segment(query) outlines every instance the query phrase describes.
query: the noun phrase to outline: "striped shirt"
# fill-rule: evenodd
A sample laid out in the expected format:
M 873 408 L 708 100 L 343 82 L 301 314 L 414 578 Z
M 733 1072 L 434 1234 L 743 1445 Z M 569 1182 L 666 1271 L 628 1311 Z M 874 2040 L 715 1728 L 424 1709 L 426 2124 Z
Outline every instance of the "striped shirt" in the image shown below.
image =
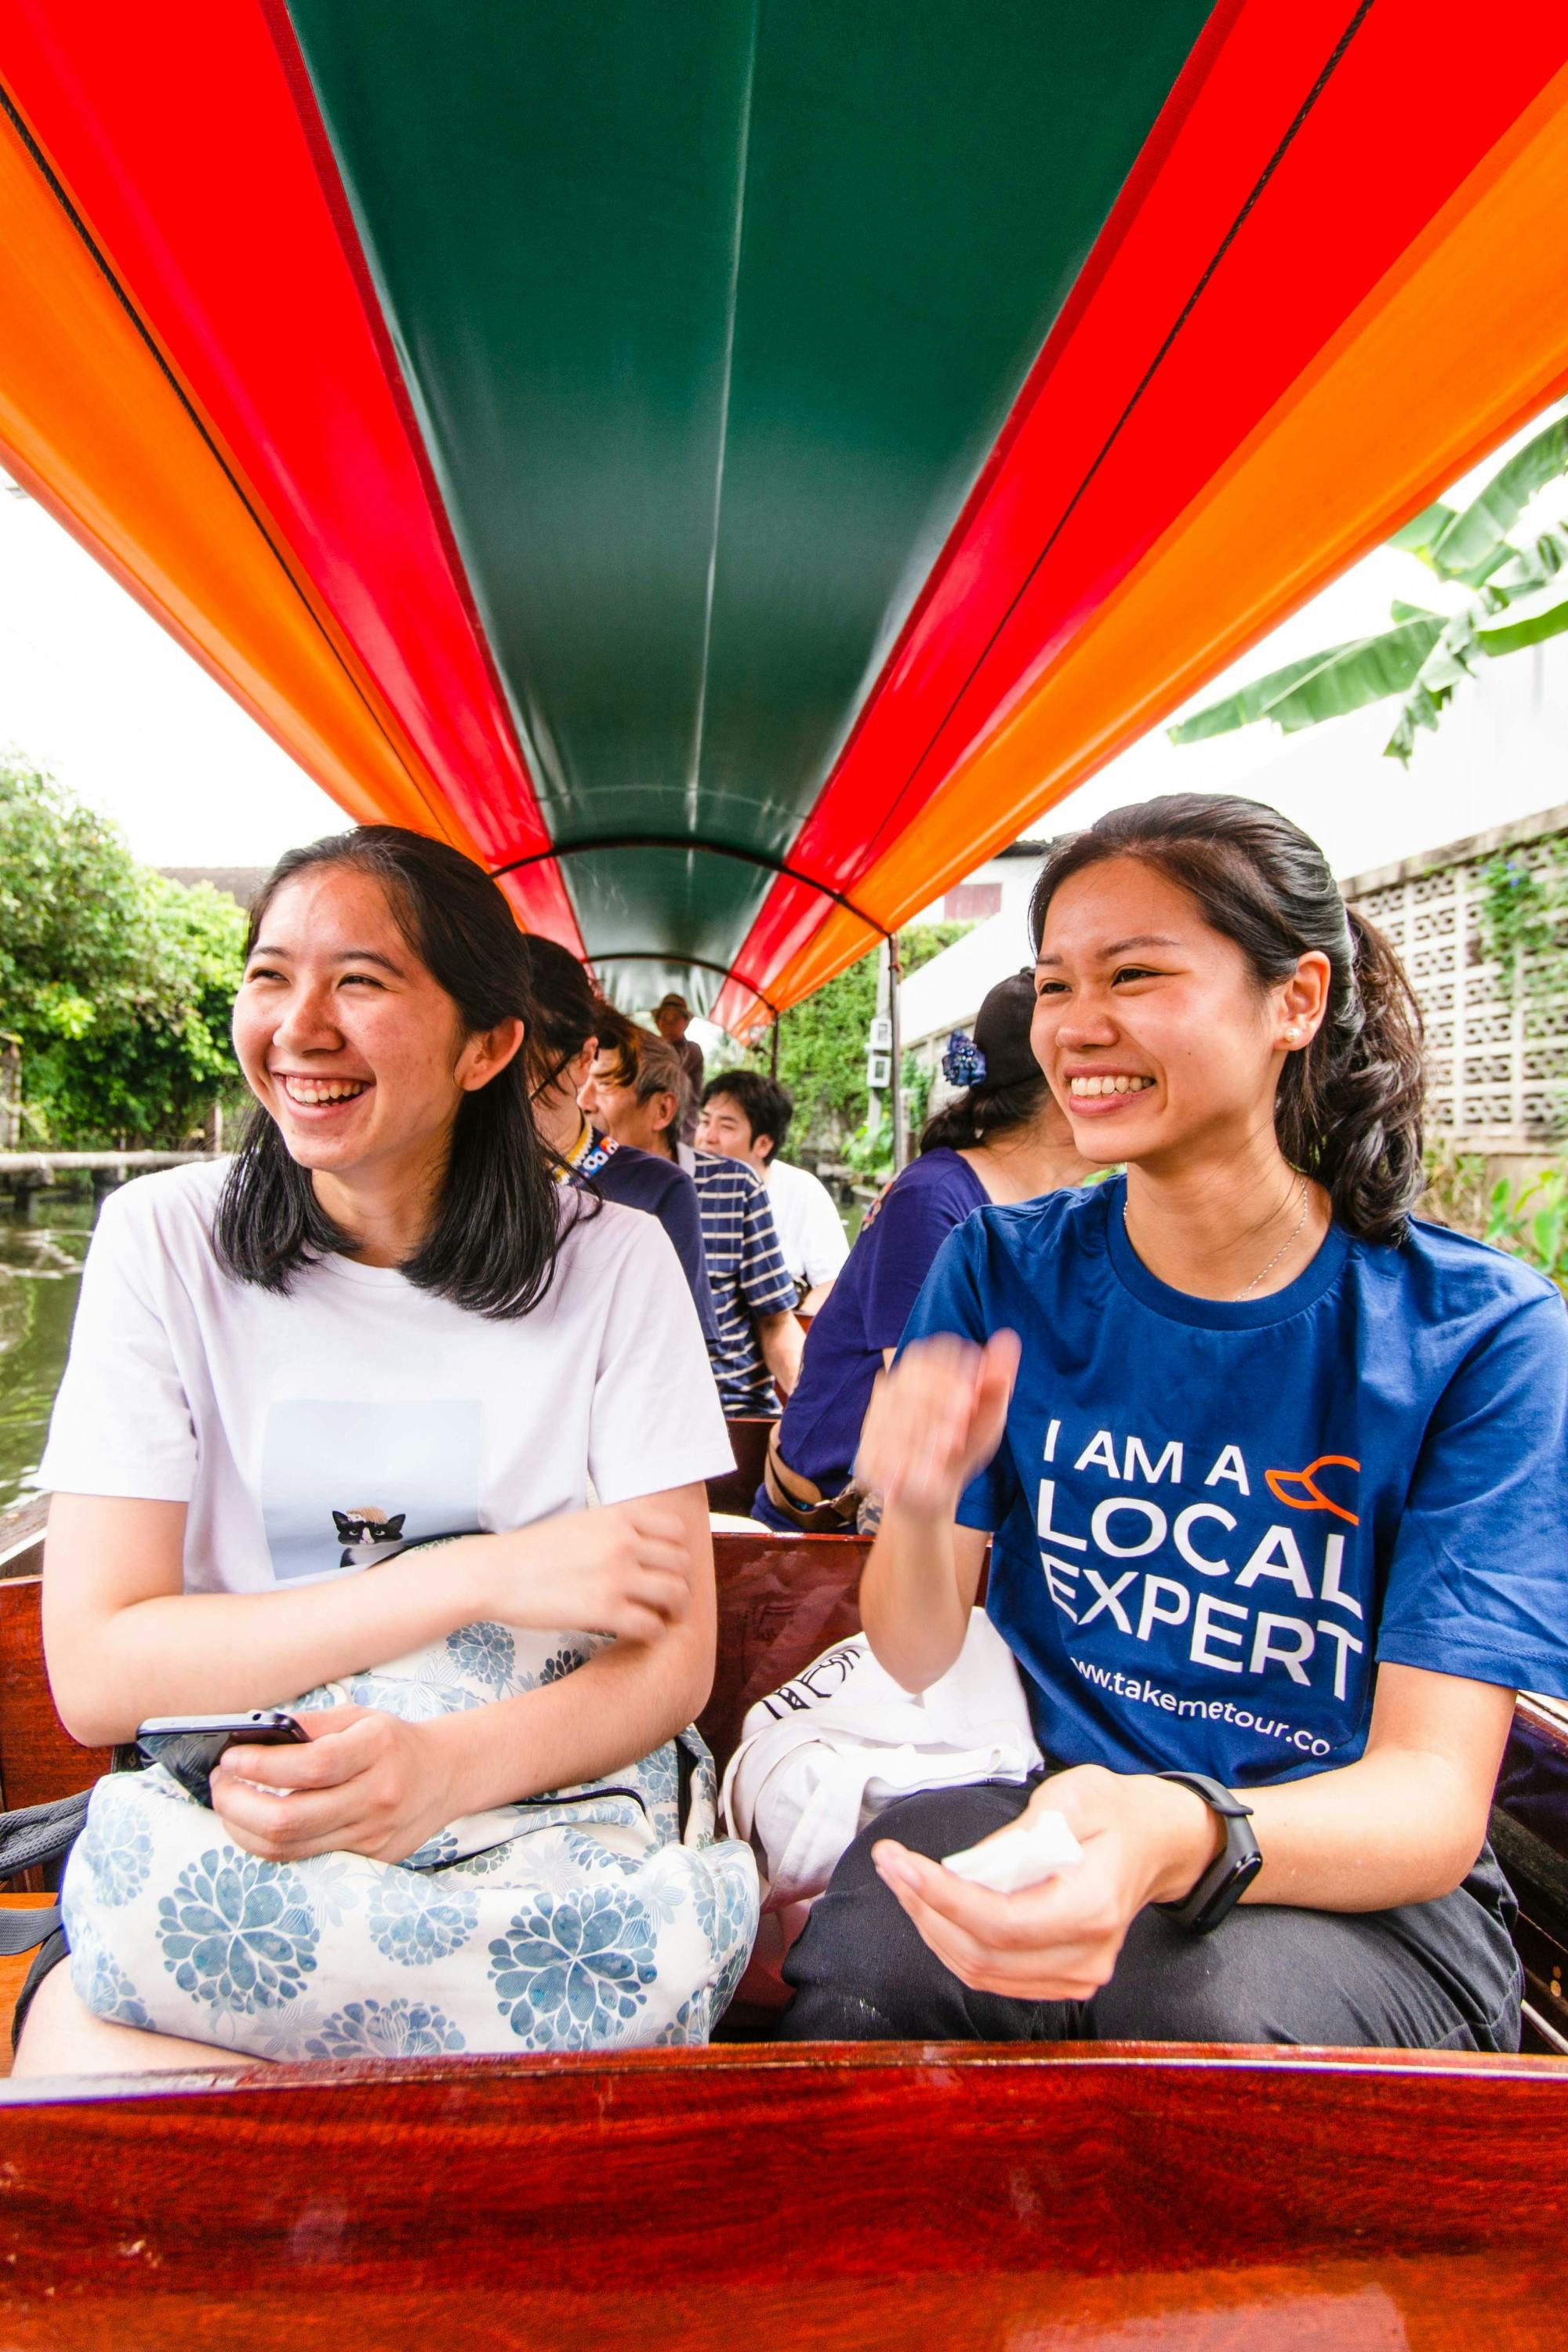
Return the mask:
M 767 1188 L 756 1171 L 741 1160 L 699 1151 L 691 1155 L 718 1335 L 717 1344 L 710 1340 L 710 1357 L 726 1414 L 777 1414 L 780 1406 L 762 1352 L 754 1318 L 794 1310 L 798 1289 L 785 1265 L 778 1239 Z

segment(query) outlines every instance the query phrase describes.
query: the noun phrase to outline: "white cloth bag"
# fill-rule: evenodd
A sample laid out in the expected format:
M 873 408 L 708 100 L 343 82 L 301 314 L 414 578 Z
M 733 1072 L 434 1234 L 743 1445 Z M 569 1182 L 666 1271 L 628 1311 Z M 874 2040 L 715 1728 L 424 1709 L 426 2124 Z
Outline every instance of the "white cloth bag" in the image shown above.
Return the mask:
M 921 1695 L 906 1693 L 877 1662 L 863 1633 L 833 1646 L 800 1675 L 750 1707 L 720 1793 L 720 1832 L 751 1843 L 760 1861 L 764 1920 L 776 1922 L 763 1946 L 763 1959 L 774 1963 L 794 1939 L 846 1848 L 867 1822 L 897 1799 L 916 1791 L 997 1780 L 1023 1780 L 1043 1765 L 1013 1654 L 982 1609 L 974 1609 L 960 1657 L 947 1673 Z
M 285 1864 L 254 1858 L 161 1765 L 100 1780 L 63 1878 L 62 1903 L 75 1992 L 101 2019 L 285 2061 L 648 2047 L 705 2042 L 749 1958 L 757 1917 L 755 1861 L 742 1842 L 714 1840 L 715 1777 L 711 1757 L 693 1727 L 605 1780 L 500 1806 L 449 1823 L 404 1862 L 390 1864 L 356 1853 L 324 1853 Z M 293 1704 L 311 1710 L 365 1705 L 416 1723 L 520 1695 L 574 1673 L 603 1643 L 591 1633 L 550 1633 L 488 1622 L 469 1625 L 385 1665 L 315 1689 Z

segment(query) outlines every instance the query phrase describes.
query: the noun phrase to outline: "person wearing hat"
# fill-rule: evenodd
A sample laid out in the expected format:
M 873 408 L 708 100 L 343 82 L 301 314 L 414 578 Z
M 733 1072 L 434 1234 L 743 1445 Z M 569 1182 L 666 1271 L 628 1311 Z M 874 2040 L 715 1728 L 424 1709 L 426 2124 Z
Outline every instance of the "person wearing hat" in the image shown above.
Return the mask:
M 704 1056 L 700 1046 L 686 1034 L 691 1013 L 683 994 L 670 991 L 661 999 L 654 1013 L 654 1024 L 659 1034 L 676 1050 L 685 1068 L 690 1084 L 689 1101 L 681 1118 L 679 1140 L 688 1145 L 694 1143 L 705 1068 Z
M 889 1363 L 931 1264 L 947 1234 L 978 1206 L 1022 1201 L 1084 1180 L 1098 1170 L 1077 1153 L 1067 1118 L 1056 1102 L 1028 1044 L 1035 1003 L 1033 971 L 1026 969 L 996 984 L 984 999 L 972 1036 L 955 1031 L 943 1057 L 943 1075 L 963 1090 L 927 1121 L 917 1157 L 876 1201 L 806 1339 L 800 1378 L 773 1436 L 752 1511 L 766 1524 L 787 1532 L 852 1533 L 861 1522 L 863 1506 L 852 1475 L 861 1428 L 877 1375 Z

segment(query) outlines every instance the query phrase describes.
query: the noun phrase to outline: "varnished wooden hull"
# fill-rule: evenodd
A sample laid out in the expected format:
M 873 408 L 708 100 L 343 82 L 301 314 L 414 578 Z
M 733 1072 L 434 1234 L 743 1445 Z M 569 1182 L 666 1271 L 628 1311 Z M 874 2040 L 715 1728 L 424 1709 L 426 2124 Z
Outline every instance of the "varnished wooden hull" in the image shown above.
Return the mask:
M 130 2095 L 11 2086 L 0 2117 L 3 2341 L 16 2352 L 251 2346 L 262 2330 L 300 2352 L 510 2346 L 721 2352 L 744 2347 L 942 2346 L 946 2352 L 1392 2351 L 1402 2346 L 1533 2352 L 1563 2337 L 1561 2182 L 1568 2152 L 1568 2062 L 1305 2053 L 772 2047 L 616 2059 L 434 2061 L 414 2067 L 276 2069 L 214 2089 L 178 2081 Z

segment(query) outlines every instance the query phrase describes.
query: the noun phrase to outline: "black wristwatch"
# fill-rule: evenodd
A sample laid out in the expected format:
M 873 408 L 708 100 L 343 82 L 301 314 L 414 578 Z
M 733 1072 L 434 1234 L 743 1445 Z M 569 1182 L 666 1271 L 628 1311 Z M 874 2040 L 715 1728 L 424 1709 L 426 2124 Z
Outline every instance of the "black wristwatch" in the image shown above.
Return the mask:
M 1184 1900 L 1154 1906 L 1173 1914 L 1181 1924 L 1195 1934 L 1208 1933 L 1225 1918 L 1262 1867 L 1262 1856 L 1250 1822 L 1251 1809 L 1217 1780 L 1200 1773 L 1177 1770 L 1159 1773 L 1153 1777 L 1184 1784 L 1200 1797 L 1226 1823 L 1226 1848 L 1203 1874 Z

